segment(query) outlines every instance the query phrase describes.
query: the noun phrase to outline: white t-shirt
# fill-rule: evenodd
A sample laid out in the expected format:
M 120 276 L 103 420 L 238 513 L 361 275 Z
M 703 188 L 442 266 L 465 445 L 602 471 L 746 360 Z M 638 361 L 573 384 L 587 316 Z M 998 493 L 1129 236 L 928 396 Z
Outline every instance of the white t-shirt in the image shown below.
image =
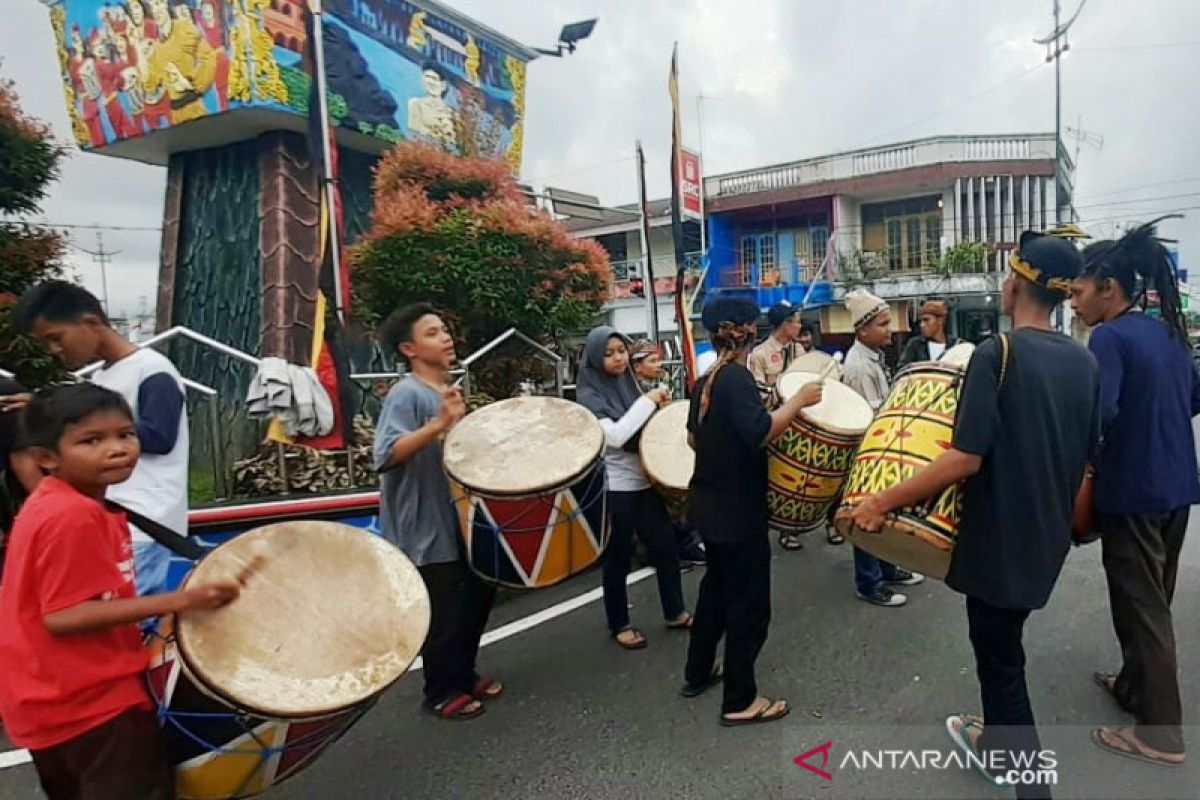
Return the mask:
M 927 342 L 930 358 L 930 360 L 935 361 L 939 360 L 945 352 L 947 348 L 945 343 L 931 340 Z
M 133 473 L 127 481 L 108 487 L 107 498 L 142 514 L 181 535 L 187 535 L 189 438 L 186 401 L 182 408 L 178 431 L 173 448 L 167 453 L 160 455 L 143 452 Z M 137 421 L 139 393 L 142 383 L 153 375 L 165 373 L 173 378 L 181 393 L 185 392 L 180 375 L 168 358 L 150 348 L 141 348 L 116 362 L 101 368 L 92 375 L 93 382 L 121 394 L 129 405 Z M 132 539 L 136 542 L 153 541 L 146 534 L 131 524 Z
M 639 454 L 622 449 L 628 440 L 646 424 L 657 408 L 653 401 L 644 396 L 634 402 L 618 422 L 607 418 L 599 420 L 606 437 L 605 463 L 607 472 L 607 487 L 609 491 L 629 492 L 644 490 L 650 486 L 641 465 Z

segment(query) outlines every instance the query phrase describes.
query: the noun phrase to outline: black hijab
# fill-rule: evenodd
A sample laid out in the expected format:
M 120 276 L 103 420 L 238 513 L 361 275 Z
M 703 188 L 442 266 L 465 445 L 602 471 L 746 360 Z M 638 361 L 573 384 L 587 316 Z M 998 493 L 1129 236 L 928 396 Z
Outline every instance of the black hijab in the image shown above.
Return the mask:
M 615 337 L 621 340 L 628 349 L 632 344 L 627 337 L 608 326 L 594 328 L 588 335 L 579 367 L 576 384 L 576 397 L 578 402 L 590 410 L 598 418 L 619 421 L 641 395 L 633 371 L 629 368 L 619 376 L 611 376 L 604 368 L 604 359 L 609 340 Z

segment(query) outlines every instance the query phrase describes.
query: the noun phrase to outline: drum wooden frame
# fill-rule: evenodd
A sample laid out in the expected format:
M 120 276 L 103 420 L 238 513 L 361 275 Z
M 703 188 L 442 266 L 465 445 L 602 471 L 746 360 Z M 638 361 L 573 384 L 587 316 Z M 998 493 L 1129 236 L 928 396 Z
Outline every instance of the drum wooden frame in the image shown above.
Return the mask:
M 843 496 L 843 503 L 836 516 L 836 528 L 856 546 L 885 561 L 944 580 L 957 534 L 962 502 L 962 483 L 953 484 L 921 504 L 889 513 L 882 532 L 868 533 L 852 526 L 851 510 L 867 498 L 906 480 L 951 447 L 957 409 L 965 368 L 954 363 L 918 362 L 900 371 L 885 403 L 880 408 L 863 440 L 849 475 Z
M 552 586 L 592 566 L 601 556 L 608 542 L 606 474 L 603 459 L 605 436 L 593 413 L 576 403 L 552 397 L 517 397 L 490 404 L 465 417 L 447 436 L 444 447 L 444 462 L 470 567 L 485 581 L 510 588 L 531 589 Z

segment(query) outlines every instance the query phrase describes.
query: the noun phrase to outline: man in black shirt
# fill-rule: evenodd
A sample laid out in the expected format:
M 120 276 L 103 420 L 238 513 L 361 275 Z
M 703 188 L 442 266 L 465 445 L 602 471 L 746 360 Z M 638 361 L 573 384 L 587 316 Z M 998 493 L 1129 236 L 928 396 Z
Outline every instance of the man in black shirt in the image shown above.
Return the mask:
M 705 305 L 702 318 L 719 358 L 693 391 L 688 422 L 689 440 L 697 456 L 689 493 L 689 518 L 696 523 L 705 547 L 708 565 L 700 587 L 689 644 L 682 695 L 695 698 L 723 677 L 715 656 L 720 639 L 725 636 L 724 694 L 720 724 L 728 726 L 775 721 L 789 713 L 787 701 L 758 696 L 753 665 L 766 639 L 770 616 L 770 546 L 768 537 L 766 497 L 767 479 L 766 444 L 782 434 L 802 408 L 820 402 L 822 394 L 820 384 L 806 386 L 773 414 L 765 411 L 755 381 L 746 365 L 755 336 L 758 307 L 749 301 L 719 298 Z
M 1003 285 L 1003 312 L 1012 318 L 1014 331 L 979 345 L 965 376 L 951 449 L 914 477 L 862 503 L 854 512 L 854 524 L 867 531 L 879 531 L 888 511 L 918 503 L 957 481 L 966 479 L 960 528 L 946 582 L 952 588 L 966 595 L 970 637 L 976 656 L 984 716 L 952 715 L 946 727 L 957 744 L 981 756 L 993 768 L 985 771 L 994 782 L 1016 767 L 1017 754 L 1036 759 L 1040 746 L 1024 676 L 1023 627 L 1031 611 L 1046 605 L 1070 545 L 1073 508 L 1087 462 L 1096 452 L 1099 428 L 1097 368 L 1093 356 L 1070 338 L 1051 330 L 1050 313 L 1065 299 L 1082 263 L 1077 250 L 1065 239 L 1026 232 L 1010 261 L 1011 272 Z M 1018 797 L 1049 797 L 1045 786 L 1017 786 Z

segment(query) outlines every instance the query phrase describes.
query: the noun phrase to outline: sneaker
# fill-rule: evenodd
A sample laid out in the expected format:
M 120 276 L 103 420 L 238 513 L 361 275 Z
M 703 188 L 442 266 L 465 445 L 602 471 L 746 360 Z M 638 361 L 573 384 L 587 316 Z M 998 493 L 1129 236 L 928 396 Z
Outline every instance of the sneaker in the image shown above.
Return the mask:
M 912 586 L 917 585 L 923 582 L 925 578 L 922 574 L 909 571 L 896 567 L 893 578 L 889 579 L 885 579 L 885 583 L 893 585 Z
M 864 601 L 878 606 L 889 607 L 896 607 L 903 606 L 907 601 L 906 595 L 892 591 L 891 589 L 885 586 L 880 586 L 876 591 L 870 594 L 865 594 L 861 592 L 856 592 L 857 597 Z

